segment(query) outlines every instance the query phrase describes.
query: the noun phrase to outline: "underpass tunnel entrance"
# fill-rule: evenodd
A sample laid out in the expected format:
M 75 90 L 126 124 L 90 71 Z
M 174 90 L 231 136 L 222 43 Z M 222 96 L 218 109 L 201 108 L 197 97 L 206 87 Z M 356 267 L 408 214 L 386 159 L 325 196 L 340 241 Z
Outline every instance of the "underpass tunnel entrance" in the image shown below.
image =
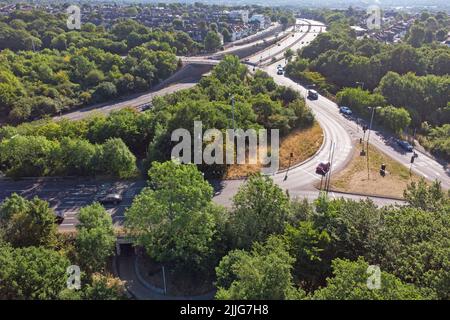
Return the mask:
M 125 241 L 122 239 L 118 239 L 116 242 L 116 255 L 119 256 L 125 257 L 134 255 L 135 253 L 135 248 L 132 242 L 130 241 Z

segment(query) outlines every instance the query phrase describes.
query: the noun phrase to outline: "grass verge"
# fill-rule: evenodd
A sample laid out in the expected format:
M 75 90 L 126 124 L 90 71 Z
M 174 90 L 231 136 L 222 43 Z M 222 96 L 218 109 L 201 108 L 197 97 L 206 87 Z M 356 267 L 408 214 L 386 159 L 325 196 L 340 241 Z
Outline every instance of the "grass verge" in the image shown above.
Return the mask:
M 288 168 L 289 166 L 293 166 L 304 161 L 314 155 L 322 145 L 323 139 L 323 131 L 319 124 L 315 121 L 314 125 L 309 128 L 295 130 L 282 139 L 280 146 L 280 170 Z M 247 164 L 239 165 L 235 164 L 228 167 L 226 179 L 235 179 L 245 177 L 253 173 L 259 172 L 261 168 L 261 164 Z M 290 158 L 291 152 L 293 156 L 291 160 Z
M 403 192 L 407 185 L 413 181 L 418 181 L 419 177 L 412 172 L 411 176 L 408 168 L 391 158 L 372 145 L 369 145 L 369 177 L 367 168 L 368 164 L 367 160 L 367 156 L 361 156 L 360 153 L 362 148 L 360 144 L 357 144 L 352 158 L 347 167 L 332 177 L 331 182 L 331 189 L 338 191 L 392 197 L 403 198 Z M 380 174 L 380 168 L 382 163 L 386 164 L 386 174 L 383 178 Z

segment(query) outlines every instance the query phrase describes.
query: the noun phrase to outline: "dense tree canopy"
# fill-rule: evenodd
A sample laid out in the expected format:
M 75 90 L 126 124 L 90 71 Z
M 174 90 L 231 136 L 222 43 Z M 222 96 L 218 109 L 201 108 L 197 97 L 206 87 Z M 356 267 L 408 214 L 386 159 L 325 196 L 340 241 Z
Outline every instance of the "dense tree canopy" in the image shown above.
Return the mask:
M 13 194 L 12 196 L 4 200 L 0 205 L 0 234 L 2 234 L 5 241 L 9 242 L 13 247 L 23 247 L 34 246 L 51 247 L 55 245 L 56 237 L 55 214 L 53 210 L 49 208 L 49 204 L 37 197 L 30 201 L 25 199 L 17 194 Z
M 132 176 L 134 172 L 133 157 L 117 138 L 121 139 L 137 159 L 147 158 L 148 167 L 152 160 L 165 161 L 170 159 L 172 149 L 177 142 L 171 141 L 171 135 L 174 130 L 184 128 L 193 134 L 194 121 L 202 121 L 203 131 L 214 128 L 222 131 L 232 127 L 233 112 L 236 128 L 244 129 L 279 129 L 282 136 L 297 128 L 306 128 L 313 124 L 314 118 L 302 97 L 295 90 L 277 85 L 267 73 L 260 71 L 251 76 L 247 73 L 247 69 L 235 56 L 226 56 L 222 62 L 213 69 L 211 76 L 202 78 L 198 86 L 168 95 L 154 98 L 152 109 L 139 113 L 135 110 L 128 108 L 112 112 L 109 116 L 96 115 L 79 121 L 67 121 L 42 120 L 29 123 L 25 123 L 15 127 L 7 126 L 0 128 L 0 149 L 4 150 L 0 156 L 0 163 L 7 175 L 83 175 L 106 174 L 122 177 Z M 226 174 L 227 165 L 219 165 L 210 166 L 204 165 L 199 168 L 209 176 L 221 177 Z M 120 82 L 116 90 L 128 90 L 128 84 Z M 231 101 L 233 97 L 235 102 L 234 111 Z
M 137 170 L 136 165 L 136 158 L 120 138 L 111 138 L 102 144 L 93 144 L 83 139 L 76 138 L 60 137 L 61 141 L 55 140 L 51 140 L 43 136 L 23 135 L 18 134 L 11 137 L 10 139 L 6 138 L 0 141 L 0 166 L 8 176 L 16 177 L 31 176 L 44 176 L 73 174 L 80 175 L 92 175 L 101 174 L 114 176 L 125 178 L 135 175 Z
M 216 299 L 233 300 L 280 300 L 299 299 L 304 296 L 304 292 L 300 289 L 296 289 L 293 283 L 291 272 L 294 260 L 289 254 L 283 241 L 276 237 L 270 237 L 265 244 L 261 244 L 256 242 L 250 252 L 239 250 L 232 251 L 222 259 L 216 270 L 217 276 L 217 284 L 218 290 L 216 294 Z
M 249 248 L 253 241 L 264 242 L 269 235 L 283 233 L 284 224 L 288 218 L 290 213 L 289 206 L 289 199 L 286 195 L 269 177 L 258 175 L 249 178 L 245 185 L 243 185 L 233 199 L 233 213 L 232 215 L 233 237 L 238 247 Z
M 6 246 L 0 246 L 0 280 L 0 299 L 37 299 L 41 300 L 50 299 L 57 299 L 60 293 L 66 286 L 67 275 L 66 270 L 70 263 L 65 257 L 58 252 L 38 247 L 16 248 L 16 249 Z
M 49 115 L 53 115 L 91 103 L 100 102 L 114 98 L 119 94 L 127 94 L 148 89 L 169 76 L 176 70 L 178 63 L 175 54 L 188 54 L 197 52 L 199 46 L 186 33 L 179 31 L 164 31 L 157 29 L 151 29 L 135 21 L 128 19 L 118 21 L 109 29 L 86 22 L 80 31 L 67 30 L 64 14 L 53 15 L 40 10 L 28 11 L 17 10 L 2 18 L 0 24 L 0 118 L 13 122 L 20 122 Z
M 217 217 L 223 210 L 212 203 L 212 187 L 204 180 L 202 175 L 194 165 L 183 165 L 170 161 L 163 163 L 154 162 L 149 172 L 149 188 L 144 189 L 134 200 L 132 206 L 127 210 L 125 223 L 130 235 L 136 242 L 145 248 L 150 257 L 160 262 L 173 263 L 181 268 L 185 267 L 193 271 L 202 267 L 202 263 L 212 252 L 217 225 Z
M 333 261 L 333 277 L 327 280 L 327 286 L 314 292 L 311 298 L 315 300 L 421 300 L 425 298 L 418 289 L 411 285 L 404 283 L 391 274 L 382 271 L 380 275 L 380 289 L 369 288 L 367 284 L 369 275 L 367 272 L 369 265 L 363 258 L 359 258 L 357 261 L 353 262 L 347 260 L 337 259 Z
M 101 205 L 97 203 L 81 209 L 78 216 L 79 222 L 77 226 L 76 250 L 78 259 L 83 270 L 90 273 L 97 271 L 102 271 L 106 264 L 107 260 L 113 253 L 115 242 L 116 240 L 111 217 Z

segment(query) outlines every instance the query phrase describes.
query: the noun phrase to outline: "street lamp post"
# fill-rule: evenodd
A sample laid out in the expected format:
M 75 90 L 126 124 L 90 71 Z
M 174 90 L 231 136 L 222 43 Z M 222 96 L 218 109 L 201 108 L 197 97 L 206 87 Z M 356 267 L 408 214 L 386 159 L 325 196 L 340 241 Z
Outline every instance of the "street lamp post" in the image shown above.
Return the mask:
M 163 264 L 162 268 L 163 282 L 164 290 L 164 294 L 167 295 L 167 288 L 166 281 L 165 268 Z
M 367 145 L 366 150 L 367 148 L 367 154 L 366 152 L 367 158 L 368 181 L 370 179 L 369 164 L 369 145 L 370 135 L 372 128 L 373 121 L 375 112 L 376 109 L 380 109 L 380 107 L 371 107 L 372 109 L 371 119 L 368 130 Z
M 233 95 L 231 99 L 232 107 L 232 120 L 233 130 L 235 130 L 235 115 L 234 117 L 235 109 L 235 99 Z

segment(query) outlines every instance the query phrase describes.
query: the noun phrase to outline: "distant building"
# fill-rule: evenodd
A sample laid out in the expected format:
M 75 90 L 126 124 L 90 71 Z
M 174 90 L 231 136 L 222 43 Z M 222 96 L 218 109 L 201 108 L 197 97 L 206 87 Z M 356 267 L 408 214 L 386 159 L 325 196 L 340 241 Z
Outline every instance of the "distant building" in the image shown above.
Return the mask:
M 248 22 L 257 23 L 259 24 L 259 29 L 265 29 L 268 21 L 264 15 L 260 14 L 254 14 L 256 15 L 252 15 Z
M 367 30 L 361 27 L 357 26 L 351 26 L 350 28 L 355 31 L 355 32 L 357 36 L 361 36 L 365 34 L 367 31 Z
M 443 43 L 444 44 L 450 47 L 450 33 L 448 33 L 447 41 L 446 39 Z
M 252 30 L 250 26 L 246 24 L 242 24 L 238 25 L 235 25 L 230 28 L 231 34 L 231 41 L 235 41 L 243 38 L 246 37 L 252 33 Z
M 247 10 L 234 10 L 229 12 L 229 18 L 230 18 L 234 20 L 239 20 L 239 19 L 244 23 L 248 23 L 249 19 L 249 11 Z

